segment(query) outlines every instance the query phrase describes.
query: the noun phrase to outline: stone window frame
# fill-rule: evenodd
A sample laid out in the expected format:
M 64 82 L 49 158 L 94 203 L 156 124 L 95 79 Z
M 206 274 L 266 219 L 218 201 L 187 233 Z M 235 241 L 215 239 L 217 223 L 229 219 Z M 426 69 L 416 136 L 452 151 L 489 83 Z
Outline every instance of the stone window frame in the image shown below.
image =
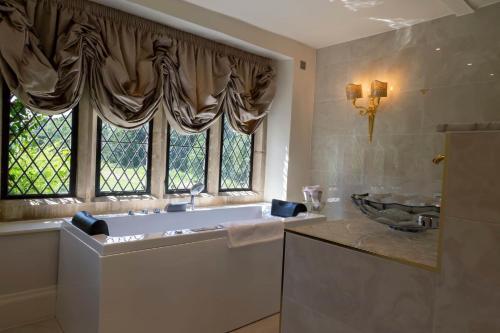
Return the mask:
M 0 190 L 0 199 L 5 200 L 36 199 L 45 199 L 62 198 L 75 196 L 76 190 L 76 171 L 78 163 L 78 142 L 78 117 L 79 113 L 78 108 L 78 104 L 72 109 L 69 123 L 71 126 L 70 163 L 69 170 L 70 174 L 68 180 L 68 194 L 53 193 L 41 194 L 18 194 L 12 195 L 7 193 L 8 187 L 5 177 L 0 176 L 1 183 Z M 11 105 L 12 105 L 10 101 L 12 94 L 2 82 L 0 85 L 1 90 L 0 96 L 7 96 L 7 102 L 3 102 L 0 104 L 2 113 L 1 117 L 0 126 L 2 133 L 0 137 L 0 152 L 6 155 L 0 154 L 0 166 L 1 174 L 7 176 L 10 172 L 8 164 L 9 154 L 2 149 L 9 149 L 10 119 Z
M 151 193 L 146 195 L 103 196 L 97 197 L 95 191 L 97 135 L 97 114 L 92 110 L 88 91 L 84 91 L 79 107 L 77 150 L 78 154 L 77 163 L 75 196 L 62 198 L 40 199 L 18 199 L 0 200 L 0 221 L 12 221 L 69 217 L 81 210 L 87 210 L 94 214 L 119 213 L 135 210 L 162 208 L 169 202 L 187 201 L 189 193 L 166 193 L 165 188 L 167 144 L 167 128 L 168 124 L 165 114 L 162 109 L 154 116 L 152 129 L 153 137 L 151 159 Z M 265 174 L 267 121 L 265 120 L 254 135 L 252 185 L 252 189 L 247 191 L 219 192 L 219 178 L 222 129 L 222 116 L 217 121 L 210 127 L 207 169 L 207 180 L 206 193 L 202 193 L 197 199 L 197 204 L 202 206 L 253 203 L 263 201 Z M 3 103 L 2 89 L 0 85 L 0 110 Z M 0 129 L 2 120 L 0 116 Z

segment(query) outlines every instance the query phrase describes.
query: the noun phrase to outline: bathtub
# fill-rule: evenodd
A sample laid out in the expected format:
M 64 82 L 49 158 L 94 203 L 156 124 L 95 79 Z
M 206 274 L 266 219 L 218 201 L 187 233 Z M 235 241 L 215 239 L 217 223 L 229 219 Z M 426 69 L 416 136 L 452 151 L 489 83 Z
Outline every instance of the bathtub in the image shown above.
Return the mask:
M 266 213 L 269 209 L 269 205 L 242 205 L 238 206 L 198 209 L 194 211 L 172 213 L 102 216 L 108 223 L 110 236 L 101 235 L 89 236 L 66 220 L 61 228 L 58 290 L 56 316 L 65 333 L 136 333 L 140 332 L 203 333 L 220 333 L 230 331 L 279 312 L 280 304 L 283 239 L 236 248 L 229 248 L 227 242 L 227 230 L 221 224 L 234 221 L 249 220 L 267 221 L 271 218 Z M 324 216 L 313 214 L 303 214 L 293 218 L 280 219 L 287 225 L 318 222 L 324 220 Z

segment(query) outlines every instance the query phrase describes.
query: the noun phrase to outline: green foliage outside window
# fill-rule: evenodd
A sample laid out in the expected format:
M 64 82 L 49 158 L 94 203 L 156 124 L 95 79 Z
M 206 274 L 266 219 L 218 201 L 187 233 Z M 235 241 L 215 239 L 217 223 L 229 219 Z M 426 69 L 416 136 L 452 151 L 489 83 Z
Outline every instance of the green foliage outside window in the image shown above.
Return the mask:
M 106 123 L 101 122 L 100 154 L 100 165 L 98 165 L 99 179 L 99 186 L 97 189 L 98 194 L 137 194 L 149 192 L 149 177 L 148 173 L 149 167 L 149 133 L 150 125 L 149 123 L 135 129 L 122 129 Z
M 9 197 L 23 196 L 32 197 L 62 196 L 71 194 L 70 186 L 71 182 L 72 136 L 72 110 L 59 115 L 49 116 L 33 112 L 25 107 L 15 96 L 11 96 L 9 109 L 8 126 L 9 131 L 7 147 L 3 147 L 8 150 L 7 167 L 7 188 L 2 191 Z
M 167 180 L 167 192 L 186 192 L 194 185 L 198 183 L 203 183 L 206 187 L 205 180 L 207 152 L 207 139 L 208 131 L 198 134 L 184 135 L 170 128 L 168 133 L 169 137 Z

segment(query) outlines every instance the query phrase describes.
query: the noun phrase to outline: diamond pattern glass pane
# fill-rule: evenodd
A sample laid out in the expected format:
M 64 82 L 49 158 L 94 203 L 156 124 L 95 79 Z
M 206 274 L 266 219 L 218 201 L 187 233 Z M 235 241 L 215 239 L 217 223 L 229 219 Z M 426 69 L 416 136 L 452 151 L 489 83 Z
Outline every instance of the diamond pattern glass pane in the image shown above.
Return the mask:
M 251 190 L 251 176 L 253 152 L 253 136 L 240 133 L 234 131 L 225 116 L 223 122 L 222 153 L 220 171 L 220 190 L 224 191 L 237 190 Z
M 5 197 L 39 197 L 68 196 L 73 194 L 71 165 L 74 155 L 72 151 L 72 137 L 73 111 L 68 111 L 60 115 L 49 116 L 34 112 L 25 107 L 15 96 L 11 95 L 10 99 L 8 119 L 8 140 L 6 149 L 7 153 L 7 179 L 3 184 L 3 192 Z
M 169 128 L 168 164 L 167 177 L 167 193 L 173 193 L 188 192 L 191 187 L 198 183 L 202 183 L 206 185 L 207 140 L 208 135 L 208 131 L 198 134 L 184 135 L 179 133 L 172 128 Z
M 98 154 L 98 182 L 95 195 L 137 194 L 145 194 L 150 192 L 150 182 L 149 178 L 150 162 L 149 158 L 150 140 L 150 123 L 144 125 L 135 129 L 124 129 L 99 121 L 101 131 L 100 144 Z

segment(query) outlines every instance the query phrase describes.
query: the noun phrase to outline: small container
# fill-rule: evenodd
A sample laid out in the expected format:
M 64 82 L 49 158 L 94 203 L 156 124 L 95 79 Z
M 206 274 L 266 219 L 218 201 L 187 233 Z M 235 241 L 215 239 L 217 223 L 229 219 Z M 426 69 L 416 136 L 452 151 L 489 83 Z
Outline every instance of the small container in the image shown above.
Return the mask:
M 418 216 L 418 220 L 417 221 L 418 225 L 428 229 L 435 229 L 439 228 L 439 217 L 438 217 L 434 215 L 423 214 Z

